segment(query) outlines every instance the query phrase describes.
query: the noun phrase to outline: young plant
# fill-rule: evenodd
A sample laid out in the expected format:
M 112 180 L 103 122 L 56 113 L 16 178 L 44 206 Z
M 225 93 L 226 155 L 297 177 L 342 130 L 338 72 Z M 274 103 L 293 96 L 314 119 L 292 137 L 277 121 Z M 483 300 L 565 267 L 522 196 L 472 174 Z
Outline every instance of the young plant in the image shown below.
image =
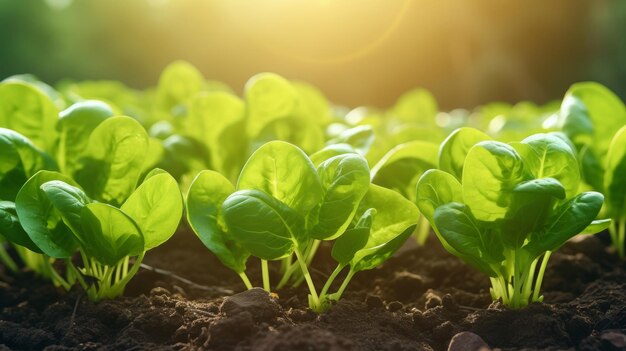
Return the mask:
M 67 290 L 77 281 L 85 289 L 92 302 L 106 298 L 113 298 L 122 294 L 126 285 L 136 273 L 146 252 L 168 240 L 177 228 L 183 209 L 182 196 L 173 177 L 161 170 L 157 169 L 147 175 L 143 183 L 119 207 L 92 201 L 75 182 L 59 173 L 42 171 L 33 176 L 21 190 L 17 200 L 17 213 L 28 236 L 42 252 L 51 257 L 65 260 L 68 271 L 66 278 L 55 276 Z M 77 268 L 72 259 L 77 250 L 80 254 L 82 266 Z M 136 257 L 134 263 L 130 266 L 130 257 Z
M 561 127 L 564 133 L 570 137 L 577 148 L 584 180 L 595 190 L 603 192 L 606 197 L 606 215 L 613 219 L 609 230 L 613 244 L 620 258 L 626 258 L 625 238 L 626 226 L 626 212 L 624 208 L 624 198 L 626 191 L 623 178 L 625 164 L 626 142 L 626 136 L 623 128 L 626 123 L 626 108 L 620 98 L 607 88 L 597 83 L 592 82 L 576 83 L 567 92 L 561 106 Z
M 405 231 L 415 223 L 411 221 L 418 214 L 415 206 L 395 192 L 370 184 L 367 163 L 361 156 L 353 153 L 339 154 L 321 162 L 317 169 L 303 151 L 289 143 L 274 141 L 264 145 L 251 156 L 241 173 L 236 188 L 217 172 L 203 171 L 197 176 L 190 189 L 187 201 L 188 217 L 193 229 L 203 242 L 224 264 L 238 273 L 248 288 L 252 286 L 245 273 L 247 258 L 252 255 L 261 259 L 263 284 L 266 290 L 271 290 L 267 261 L 282 260 L 286 268 L 282 285 L 296 270 L 300 270 L 310 292 L 309 306 L 318 313 L 328 308 L 331 302 L 339 298 L 353 275 L 360 270 L 373 268 L 389 257 L 406 238 Z M 340 264 L 319 295 L 308 269 L 320 240 L 334 240 L 339 247 L 333 256 L 340 258 Z M 337 294 L 330 294 L 328 290 L 338 273 L 347 266 L 351 267 L 348 276 Z M 384 214 L 375 216 L 376 210 Z M 353 222 L 354 217 L 361 219 Z
M 547 263 L 551 253 L 576 234 L 596 232 L 608 226 L 608 221 L 592 222 L 602 207 L 603 196 L 596 192 L 578 193 L 580 173 L 574 151 L 564 139 L 556 134 L 535 134 L 518 143 L 507 144 L 495 141 L 482 141 L 470 148 L 464 161 L 460 179 L 442 170 L 430 170 L 423 175 L 417 184 L 417 203 L 422 214 L 429 220 L 442 244 L 450 252 L 490 277 L 492 286 L 490 290 L 493 300 L 502 299 L 503 303 L 512 308 L 521 308 L 534 301 L 543 301 L 540 290 Z

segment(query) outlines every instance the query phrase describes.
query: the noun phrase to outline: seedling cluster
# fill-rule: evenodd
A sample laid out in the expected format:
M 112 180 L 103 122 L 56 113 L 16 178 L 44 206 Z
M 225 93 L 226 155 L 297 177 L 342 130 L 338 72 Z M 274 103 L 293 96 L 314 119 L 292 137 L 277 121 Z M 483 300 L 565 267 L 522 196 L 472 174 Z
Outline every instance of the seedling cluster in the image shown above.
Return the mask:
M 626 201 L 626 107 L 610 90 L 596 83 L 573 84 L 562 101 L 540 106 L 525 102 L 514 105 L 493 103 L 475 109 L 440 112 L 432 95 L 421 88 L 407 92 L 388 110 L 361 107 L 351 110 L 331 105 L 317 88 L 270 73 L 257 74 L 247 82 L 242 98 L 221 82 L 207 80 L 190 64 L 176 61 L 164 70 L 156 88 L 138 91 L 112 81 L 63 82 L 54 88 L 28 75 L 11 76 L 0 83 L 0 235 L 0 260 L 8 269 L 17 271 L 20 264 L 66 290 L 78 284 L 92 301 L 119 296 L 138 270 L 146 252 L 166 242 L 179 228 L 183 217 L 205 247 L 252 288 L 248 266 L 260 262 L 262 286 L 268 291 L 307 284 L 310 309 L 322 313 L 341 297 L 356 272 L 376 268 L 395 253 L 411 235 L 423 245 L 432 229 L 446 250 L 490 277 L 492 297 L 515 309 L 543 299 L 539 291 L 550 255 L 574 235 L 596 233 L 608 228 L 619 257 L 625 257 Z M 323 281 L 310 273 L 321 245 L 329 248 L 337 268 Z M 280 273 L 278 282 L 270 280 L 272 270 Z

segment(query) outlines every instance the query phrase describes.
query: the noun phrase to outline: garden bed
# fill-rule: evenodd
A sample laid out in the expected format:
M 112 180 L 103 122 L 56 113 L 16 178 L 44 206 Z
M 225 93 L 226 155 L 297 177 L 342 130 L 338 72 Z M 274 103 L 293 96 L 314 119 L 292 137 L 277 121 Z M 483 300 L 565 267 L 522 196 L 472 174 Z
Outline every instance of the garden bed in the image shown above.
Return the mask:
M 128 286 L 124 297 L 95 304 L 87 300 L 80 288 L 65 293 L 27 273 L 14 275 L 3 272 L 0 281 L 0 349 L 49 350 L 135 349 L 298 350 L 446 350 L 456 333 L 468 331 L 479 335 L 489 347 L 506 350 L 543 349 L 620 350 L 626 346 L 626 265 L 608 247 L 608 238 L 603 234 L 568 243 L 552 256 L 543 285 L 545 304 L 535 303 L 522 310 L 510 310 L 498 303 L 491 303 L 488 279 L 443 250 L 435 238 L 431 237 L 424 247 L 416 247 L 412 240 L 395 256 L 378 269 L 357 274 L 340 302 L 320 316 L 307 309 L 307 289 L 277 291 L 272 297 L 259 289 L 243 292 L 244 287 L 237 275 L 223 266 L 188 229 L 182 228 L 170 241 L 146 255 L 145 263 L 196 283 L 189 284 L 161 271 L 141 270 Z M 316 282 L 321 281 L 319 275 L 328 275 L 333 267 L 327 247 L 322 246 L 312 273 Z M 451 346 L 457 350 L 471 350 L 475 336 L 466 334 Z M 257 261 L 250 260 L 250 277 L 259 277 Z

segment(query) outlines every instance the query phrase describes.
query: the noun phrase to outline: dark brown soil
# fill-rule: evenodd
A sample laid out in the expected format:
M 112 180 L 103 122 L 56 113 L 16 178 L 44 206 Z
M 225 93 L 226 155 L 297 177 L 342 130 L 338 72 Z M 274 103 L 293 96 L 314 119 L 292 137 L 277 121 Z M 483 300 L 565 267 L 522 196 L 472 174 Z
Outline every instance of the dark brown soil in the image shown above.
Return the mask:
M 441 249 L 436 239 L 431 239 L 423 248 L 410 244 L 379 269 L 358 274 L 347 290 L 344 299 L 320 316 L 306 309 L 306 290 L 280 291 L 274 297 L 260 290 L 242 292 L 244 288 L 235 274 L 224 268 L 192 234 L 183 229 L 169 242 L 146 255 L 145 264 L 170 271 L 197 284 L 189 285 L 168 275 L 143 269 L 129 285 L 125 297 L 96 304 L 87 301 L 79 289 L 66 294 L 26 272 L 18 275 L 0 273 L 0 349 L 33 350 L 179 350 L 183 349 L 240 350 L 446 350 L 453 336 L 459 332 L 468 331 L 477 334 L 491 347 L 507 350 L 557 350 L 568 349 L 591 350 L 624 350 L 626 342 L 626 265 L 607 249 L 605 237 L 587 237 L 583 241 L 569 243 L 552 257 L 544 282 L 545 303 L 514 311 L 492 302 L 488 292 L 489 280 Z M 333 268 L 326 247 L 322 247 L 318 260 L 314 263 L 317 282 Z M 249 276 L 259 279 L 258 262 L 251 262 Z M 471 350 L 471 344 L 461 341 L 455 350 Z

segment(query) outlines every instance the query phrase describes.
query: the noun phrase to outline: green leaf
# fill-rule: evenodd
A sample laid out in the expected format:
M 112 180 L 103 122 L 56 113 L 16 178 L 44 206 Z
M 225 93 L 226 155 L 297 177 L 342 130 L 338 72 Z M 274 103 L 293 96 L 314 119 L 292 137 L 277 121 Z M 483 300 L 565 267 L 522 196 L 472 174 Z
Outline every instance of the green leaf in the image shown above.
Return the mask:
M 455 250 L 454 254 L 477 269 L 490 276 L 494 276 L 495 272 L 490 268 L 489 263 L 497 263 L 505 258 L 503 256 L 491 255 L 487 254 L 486 246 L 491 244 L 491 242 L 486 242 L 487 236 L 482 231 L 469 209 L 466 205 L 460 203 L 452 202 L 438 207 L 435 211 L 434 216 L 434 223 L 442 237 L 444 238 L 447 244 Z M 491 248 L 492 252 L 497 253 L 498 250 Z
M 185 103 L 191 97 L 200 92 L 203 87 L 204 79 L 201 73 L 193 66 L 187 62 L 183 61 L 175 61 L 166 67 L 160 76 L 157 89 L 157 99 L 160 105 L 168 112 L 177 105 Z
M 82 167 L 74 176 L 90 197 L 96 200 L 118 206 L 122 204 L 134 190 L 141 174 L 145 156 L 148 151 L 148 137 L 146 132 L 138 122 L 130 117 L 118 116 L 108 118 L 97 126 L 91 134 L 85 154 L 81 159 Z
M 237 190 L 253 189 L 261 191 L 272 196 L 297 212 L 302 216 L 306 216 L 313 207 L 321 202 L 323 195 L 323 189 L 314 166 L 304 152 L 292 144 L 280 141 L 274 141 L 265 144 L 252 154 L 246 163 L 240 175 L 237 186 Z
M 535 134 L 526 138 L 520 143 L 511 144 L 523 159 L 527 168 L 533 175 L 536 179 L 545 178 L 553 178 L 557 180 L 565 190 L 567 198 L 571 198 L 578 193 L 581 176 L 575 152 L 568 143 L 556 135 L 552 134 Z
M 186 128 L 187 132 L 196 139 L 204 142 L 210 151 L 212 163 L 216 169 L 223 173 L 226 171 L 230 171 L 229 164 L 233 157 L 238 157 L 237 155 L 247 150 L 247 144 L 246 140 L 241 138 L 235 143 L 231 139 L 226 141 L 222 138 L 225 136 L 233 138 L 231 130 L 235 127 L 237 133 L 241 134 L 242 123 L 245 116 L 245 106 L 243 101 L 235 95 L 224 92 L 211 92 L 197 95 L 190 102 L 189 109 L 188 122 Z
M 357 216 L 362 217 L 364 213 L 371 209 L 376 210 L 372 225 L 371 232 L 366 245 L 355 254 L 351 262 L 351 266 L 355 267 L 357 263 L 366 257 L 376 253 L 381 247 L 394 239 L 403 233 L 410 227 L 416 224 L 419 214 L 417 207 L 411 202 L 396 192 L 370 183 L 370 188 L 361 202 L 357 211 Z
M 58 110 L 50 98 L 37 88 L 27 83 L 15 81 L 0 83 L 0 122 L 0 127 L 11 129 L 23 135 L 35 144 L 38 148 L 48 151 L 52 150 L 57 138 L 57 134 L 55 128 L 58 117 Z
M 608 150 L 611 136 L 620 128 L 626 124 L 626 108 L 620 98 L 607 88 L 600 84 L 593 82 L 583 82 L 572 85 L 565 95 L 561 107 L 562 129 L 576 144 L 587 144 L 593 149 L 594 153 L 602 162 Z
M 534 179 L 520 183 L 513 188 L 513 193 L 527 193 L 536 194 L 537 196 L 544 195 L 549 195 L 558 199 L 562 200 L 566 198 L 565 189 L 561 183 L 557 180 L 553 178 L 542 178 L 540 179 Z
M 435 118 L 438 111 L 437 103 L 433 95 L 425 89 L 414 89 L 403 94 L 391 109 L 390 112 L 392 116 L 406 122 L 416 122 L 427 125 L 434 126 L 435 124 Z
M 606 202 L 610 214 L 612 218 L 622 218 L 626 216 L 626 131 L 626 127 L 622 127 L 615 135 L 611 142 L 606 161 L 606 170 L 604 175 L 604 179 Z
M 483 141 L 471 148 L 466 159 L 462 178 L 463 198 L 465 204 L 469 206 L 474 217 L 480 221 L 491 222 L 506 217 L 510 205 L 513 200 L 513 188 L 519 183 L 531 179 L 531 175 L 527 171 L 519 154 L 509 145 L 495 141 Z
M 361 217 L 355 226 L 338 237 L 333 246 L 331 253 L 332 257 L 341 265 L 344 266 L 350 263 L 356 253 L 366 245 L 370 235 L 374 216 L 376 215 L 376 209 L 368 209 Z
M 344 131 L 338 136 L 332 140 L 328 141 L 328 144 L 347 144 L 353 147 L 358 152 L 363 155 L 367 153 L 371 146 L 374 140 L 374 132 L 372 127 L 368 125 L 363 125 L 348 129 Z
M 275 260 L 287 257 L 293 253 L 296 248 L 303 249 L 307 243 L 308 237 L 305 232 L 304 219 L 301 215 L 277 199 L 261 191 L 255 190 L 240 190 L 230 195 L 223 203 L 223 215 L 229 231 L 237 241 L 254 256 L 267 260 Z
M 11 243 L 25 247 L 33 252 L 40 253 L 42 252 L 23 229 L 19 221 L 14 203 L 9 201 L 0 201 L 0 235 L 8 239 Z
M 554 251 L 560 247 L 568 240 L 572 237 L 582 232 L 591 224 L 598 214 L 602 206 L 604 198 L 602 194 L 595 192 L 586 192 L 578 195 L 557 208 L 546 221 L 546 226 L 533 234 L 529 243 L 524 246 L 524 249 L 530 253 L 532 257 L 537 257 L 547 251 Z
M 397 145 L 391 150 L 372 168 L 371 177 L 373 183 L 398 192 L 410 200 L 415 200 L 415 190 L 417 182 L 421 176 L 426 170 L 437 168 L 438 145 L 434 143 L 419 141 L 413 141 Z
M 329 145 L 311 155 L 310 158 L 315 167 L 319 167 L 321 163 L 333 157 L 345 154 L 357 154 L 357 152 L 350 144 L 341 143 Z
M 600 220 L 595 220 L 590 223 L 584 230 L 580 232 L 580 234 L 587 235 L 591 235 L 599 233 L 609 228 L 612 221 L 611 219 L 598 219 Z
M 84 206 L 91 202 L 91 201 L 82 190 L 76 187 L 59 180 L 53 180 L 42 184 L 40 188 L 46 195 L 48 199 L 60 213 L 66 225 L 75 233 L 79 232 L 82 228 L 81 219 L 81 213 Z
M 434 222 L 434 212 L 438 207 L 451 202 L 462 202 L 462 187 L 458 180 L 452 175 L 444 171 L 433 169 L 425 172 L 420 179 L 417 185 L 416 203 L 422 215 L 426 217 L 432 225 Z
M 405 231 L 388 242 L 379 247 L 372 253 L 362 258 L 357 262 L 354 263 L 352 268 L 355 272 L 373 269 L 379 266 L 387 260 L 398 250 L 403 246 L 407 239 L 411 236 L 415 229 L 415 225 L 414 225 L 407 228 Z
M 2 150 L 2 156 L 0 159 L 0 199 L 4 199 L 13 201 L 22 185 L 33 175 L 38 171 L 42 169 L 56 169 L 56 164 L 47 154 L 37 148 L 26 138 L 22 135 L 14 131 L 0 127 L 0 150 Z
M 170 174 L 159 171 L 154 171 L 149 174 L 144 182 L 136 189 L 122 206 L 121 210 L 133 219 L 140 228 L 144 238 L 144 245 L 146 251 L 158 246 L 168 240 L 175 232 L 178 227 L 183 211 L 183 204 L 182 195 L 176 181 Z
M 278 75 L 271 73 L 261 73 L 254 76 L 246 83 L 245 90 L 245 97 L 248 109 L 248 134 L 253 138 L 257 136 L 267 125 L 276 120 L 287 117 L 294 111 L 298 102 L 298 96 L 297 92 L 293 87 L 290 82 Z
M 64 173 L 71 174 L 79 168 L 79 159 L 85 149 L 87 148 L 89 137 L 95 128 L 102 122 L 113 115 L 113 111 L 111 107 L 103 102 L 95 100 L 86 100 L 74 104 L 65 110 L 60 112 L 57 127 L 59 134 L 59 141 L 57 155 Z
M 91 203 L 84 207 L 81 215 L 82 231 L 78 233 L 83 244 L 83 249 L 88 256 L 94 258 L 101 263 L 110 266 L 114 266 L 122 259 L 128 256 L 135 256 L 141 254 L 144 250 L 144 240 L 141 232 L 138 226 L 130 217 L 120 210 L 110 205 L 98 203 Z
M 19 192 L 16 198 L 16 212 L 22 226 L 32 240 L 42 252 L 49 256 L 56 258 L 66 258 L 71 256 L 75 251 L 77 247 L 77 243 L 70 229 L 64 224 L 61 214 L 54 207 L 41 187 L 45 183 L 55 180 L 59 180 L 73 186 L 79 187 L 71 178 L 57 172 L 45 171 L 40 171 L 28 180 Z
M 452 132 L 442 143 L 439 150 L 438 163 L 440 169 L 453 175 L 458 179 L 462 179 L 463 168 L 465 160 L 469 151 L 473 146 L 482 141 L 491 140 L 491 138 L 486 134 L 476 129 L 467 127 L 462 127 Z
M 318 172 L 324 192 L 322 202 L 309 213 L 307 224 L 311 225 L 309 232 L 311 237 L 320 240 L 331 240 L 336 238 L 344 232 L 352 220 L 357 210 L 359 203 L 369 189 L 370 179 L 370 174 L 367 162 L 363 157 L 356 154 L 346 154 L 333 157 L 323 162 L 318 168 Z
M 223 215 L 222 205 L 225 199 L 235 191 L 234 186 L 227 179 L 217 172 L 213 171 L 202 171 L 196 177 L 192 183 L 187 196 L 187 218 L 193 230 L 207 248 L 216 255 L 223 264 L 238 273 L 244 272 L 246 268 L 246 262 L 250 254 L 242 248 L 241 244 L 234 239 L 227 229 Z

